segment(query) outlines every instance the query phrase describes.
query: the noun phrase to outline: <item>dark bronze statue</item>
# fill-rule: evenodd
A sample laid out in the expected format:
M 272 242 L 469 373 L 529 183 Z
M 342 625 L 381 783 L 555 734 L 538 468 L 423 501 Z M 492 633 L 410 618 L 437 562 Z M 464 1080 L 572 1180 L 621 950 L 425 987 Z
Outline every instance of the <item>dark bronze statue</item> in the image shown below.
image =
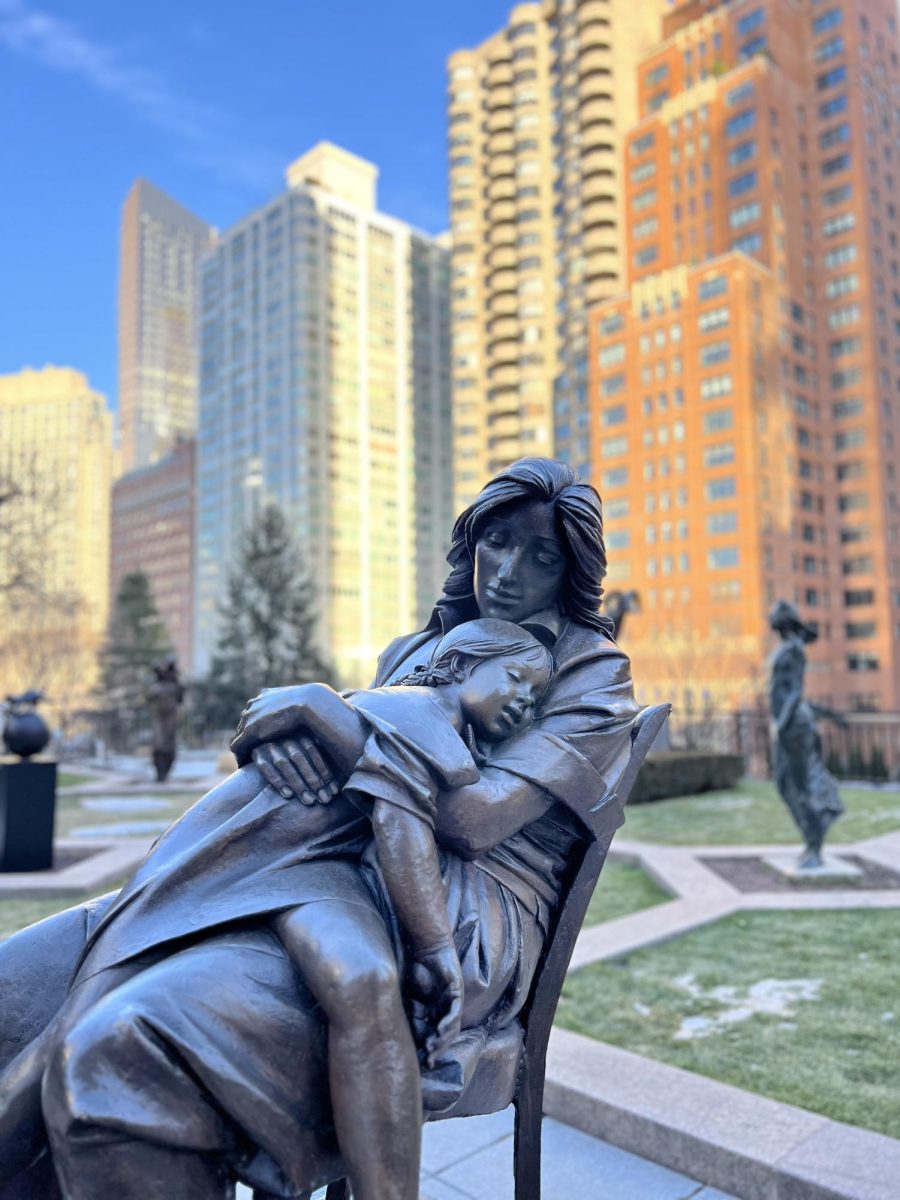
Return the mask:
M 799 864 L 802 869 L 822 867 L 822 845 L 828 828 L 844 811 L 835 780 L 825 767 L 821 742 L 815 723 L 817 714 L 840 721 L 840 717 L 805 700 L 803 694 L 806 657 L 804 646 L 816 639 L 816 631 L 803 622 L 793 605 L 783 599 L 775 605 L 770 615 L 770 626 L 783 639 L 770 660 L 770 706 L 773 722 L 775 783 L 804 839 L 804 847 Z
M 147 702 L 151 713 L 152 731 L 152 758 L 158 782 L 165 782 L 176 758 L 177 730 L 179 710 L 184 698 L 184 689 L 179 679 L 176 660 L 171 657 L 153 666 L 155 679 L 147 689 Z
M 614 591 L 607 594 L 603 603 L 603 610 L 605 614 L 612 623 L 614 640 L 619 641 L 624 625 L 626 616 L 630 613 L 640 613 L 640 600 L 639 593 L 632 589 L 623 592 L 619 591 Z
M 17 934 L 0 947 L 0 1200 L 168 1200 L 177 1195 L 224 1200 L 240 1178 L 261 1197 L 306 1197 L 322 1183 L 348 1175 L 355 1200 L 416 1200 L 422 1115 L 460 1110 L 476 1076 L 515 1054 L 516 1028 L 576 848 L 605 820 L 600 804 L 628 760 L 635 706 L 628 665 L 598 609 L 605 563 L 599 498 L 562 463 L 526 458 L 492 480 L 454 527 L 448 579 L 427 628 L 392 642 L 380 659 L 373 690 L 341 697 L 319 684 L 273 689 L 249 704 L 233 746 L 241 768 L 175 823 L 120 894 L 95 901 Z

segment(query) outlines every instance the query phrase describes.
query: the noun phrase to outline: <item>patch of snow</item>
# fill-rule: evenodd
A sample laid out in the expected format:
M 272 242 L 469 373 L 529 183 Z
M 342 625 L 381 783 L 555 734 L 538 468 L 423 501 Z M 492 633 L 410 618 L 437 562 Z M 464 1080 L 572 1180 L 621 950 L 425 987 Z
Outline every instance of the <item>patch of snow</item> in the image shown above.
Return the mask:
M 747 988 L 734 985 L 719 985 L 712 988 L 703 988 L 691 973 L 676 978 L 673 982 L 693 1000 L 707 1005 L 712 1004 L 720 1006 L 720 1012 L 684 1017 L 674 1036 L 675 1040 L 691 1040 L 722 1031 L 733 1025 L 741 1023 L 756 1015 L 793 1017 L 797 1003 L 818 1000 L 823 980 L 819 979 L 797 979 L 789 980 L 763 979 Z M 792 1025 L 782 1023 L 781 1027 L 792 1028 Z

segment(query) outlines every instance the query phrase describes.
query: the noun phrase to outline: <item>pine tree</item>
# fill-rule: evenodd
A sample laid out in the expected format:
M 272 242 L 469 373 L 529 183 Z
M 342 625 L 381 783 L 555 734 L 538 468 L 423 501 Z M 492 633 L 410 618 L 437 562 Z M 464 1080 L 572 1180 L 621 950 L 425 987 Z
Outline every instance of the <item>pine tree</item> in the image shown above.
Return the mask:
M 115 742 L 129 742 L 147 724 L 146 691 L 152 677 L 152 666 L 171 653 L 171 642 L 164 623 L 157 610 L 149 579 L 142 571 L 123 576 L 109 624 L 106 641 L 100 655 L 101 671 L 101 703 L 110 716 L 110 734 Z
M 204 690 L 208 725 L 233 729 L 247 701 L 264 688 L 316 680 L 328 681 L 331 674 L 317 649 L 314 592 L 299 549 L 283 514 L 276 505 L 266 506 L 257 522 L 247 528 L 241 536 L 233 569 L 229 575 L 226 597 L 220 608 L 220 632 Z

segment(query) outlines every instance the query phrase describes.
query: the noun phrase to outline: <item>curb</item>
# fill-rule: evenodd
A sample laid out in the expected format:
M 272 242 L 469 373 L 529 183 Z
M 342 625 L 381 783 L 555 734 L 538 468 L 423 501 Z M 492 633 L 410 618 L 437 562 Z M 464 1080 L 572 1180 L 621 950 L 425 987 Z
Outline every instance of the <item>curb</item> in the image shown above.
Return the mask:
M 632 1053 L 555 1027 L 550 1038 L 544 1106 L 545 1114 L 614 1145 L 746 1200 L 897 1200 L 900 1195 L 900 1141 L 839 1122 Z

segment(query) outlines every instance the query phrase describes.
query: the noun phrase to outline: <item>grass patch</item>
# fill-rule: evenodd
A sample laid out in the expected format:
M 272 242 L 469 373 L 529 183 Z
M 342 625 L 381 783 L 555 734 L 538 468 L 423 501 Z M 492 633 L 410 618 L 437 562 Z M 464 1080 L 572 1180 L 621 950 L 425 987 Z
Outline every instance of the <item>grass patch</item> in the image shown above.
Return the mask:
M 745 779 L 736 788 L 627 807 L 622 837 L 671 845 L 711 845 L 770 843 L 799 843 L 799 833 L 773 784 L 767 781 Z M 829 841 L 851 842 L 885 834 L 900 828 L 900 792 L 893 790 L 863 789 L 839 785 L 846 811 L 829 832 Z
M 624 959 L 583 968 L 566 981 L 556 1019 L 563 1027 L 662 1061 L 851 1124 L 900 1138 L 900 1106 L 897 1102 L 896 1065 L 900 1058 L 900 958 L 897 954 L 897 913 L 885 911 L 739 913 L 657 947 L 641 950 Z M 792 1000 L 784 1012 L 759 1012 L 728 1024 L 722 1017 L 772 989 L 753 986 L 772 981 L 819 981 L 814 998 Z M 713 1020 L 714 1024 L 706 1036 L 679 1039 L 684 1018 Z M 715 988 L 733 988 L 733 993 L 710 994 Z
M 104 827 L 140 821 L 148 821 L 172 823 L 199 798 L 199 792 L 155 795 L 136 786 L 131 792 L 124 787 L 117 798 L 146 797 L 153 802 L 163 801 L 170 806 L 165 808 L 149 806 L 146 810 L 113 811 L 106 809 L 96 810 L 82 805 L 83 797 L 57 795 L 55 834 L 57 838 L 70 837 L 73 829 L 85 829 L 93 826 Z M 135 834 L 142 837 L 155 836 L 154 834 Z M 89 799 L 105 799 L 108 797 L 97 797 Z
M 58 773 L 57 778 L 57 786 L 60 788 L 73 787 L 97 781 L 95 776 L 91 776 L 63 771 Z
M 604 866 L 597 887 L 589 905 L 584 924 L 594 925 L 630 914 L 669 900 L 670 896 L 647 876 L 639 867 L 609 859 Z

